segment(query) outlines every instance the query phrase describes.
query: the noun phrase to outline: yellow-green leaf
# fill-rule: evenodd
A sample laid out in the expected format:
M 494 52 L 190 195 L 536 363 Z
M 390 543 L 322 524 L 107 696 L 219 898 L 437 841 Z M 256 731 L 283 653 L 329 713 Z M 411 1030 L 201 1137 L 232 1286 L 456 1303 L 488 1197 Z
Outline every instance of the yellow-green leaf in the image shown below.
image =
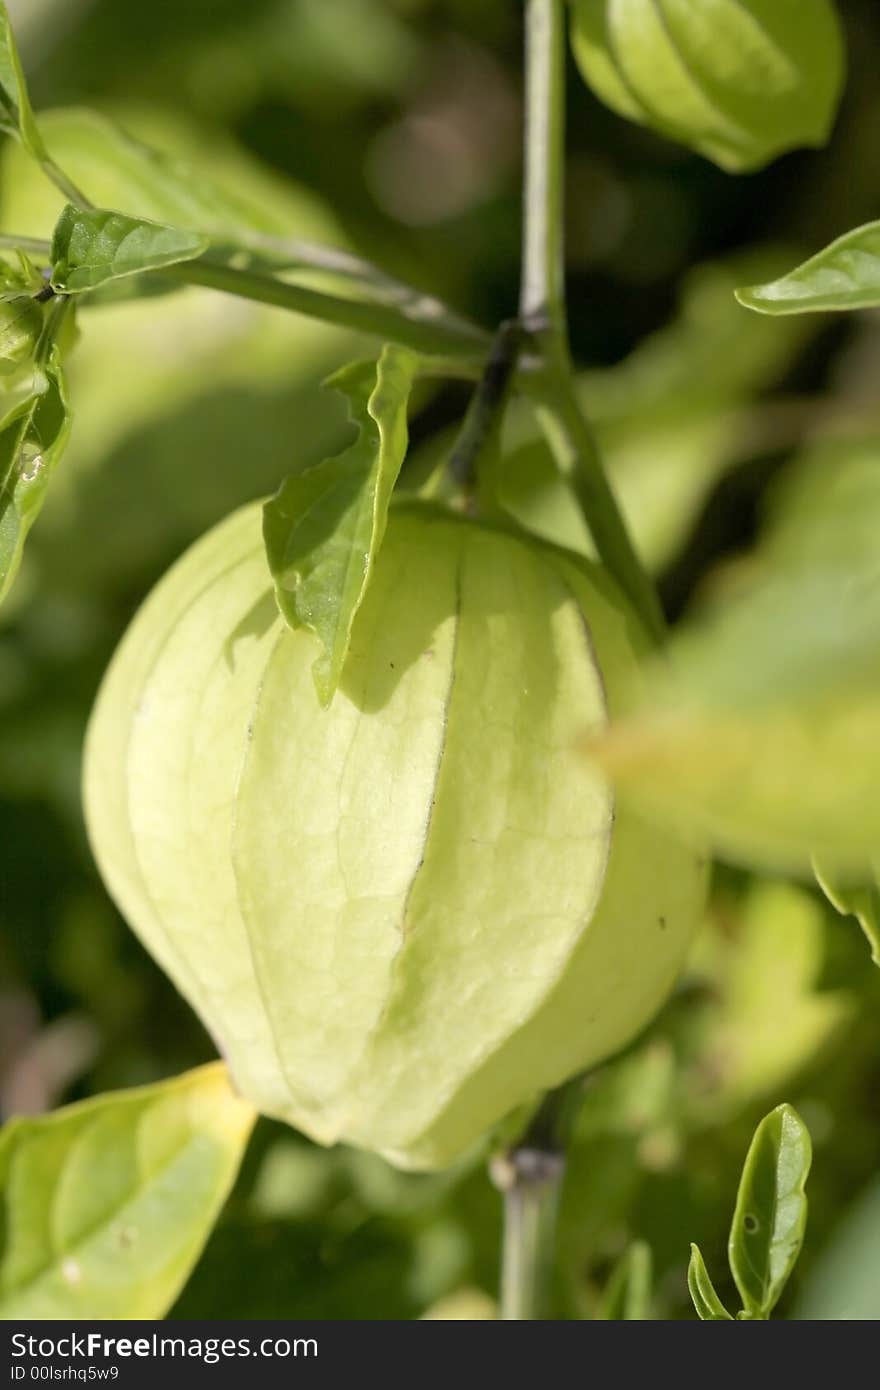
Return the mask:
M 820 984 L 827 951 L 827 915 L 815 894 L 795 883 L 761 878 L 751 883 L 735 909 L 729 904 L 724 909 L 725 929 L 716 939 L 715 954 L 707 957 L 707 987 L 716 998 L 704 1044 L 707 1065 L 715 1077 L 715 1100 L 723 1096 L 724 1113 L 740 1113 L 757 1099 L 780 1094 L 791 1078 L 814 1059 L 852 1016 L 853 1003 L 846 991 L 824 987 Z
M 696 1311 L 700 1320 L 733 1320 L 720 1299 L 711 1280 L 699 1247 L 695 1244 L 691 1244 L 691 1252 L 688 1269 L 688 1288 Z
M 872 876 L 863 882 L 849 883 L 839 881 L 833 870 L 817 859 L 814 864 L 817 881 L 831 904 L 842 914 L 855 916 L 864 933 L 870 947 L 874 963 L 880 966 L 880 860 L 874 866 Z
M 208 249 L 208 238 L 189 231 L 103 209 L 80 210 L 68 204 L 63 211 L 55 227 L 51 250 L 53 287 L 60 292 L 70 294 L 94 289 L 110 281 L 194 259 Z
M 358 437 L 346 451 L 302 473 L 289 476 L 264 509 L 264 536 L 279 608 L 292 629 L 304 627 L 315 633 L 323 648 L 312 669 L 321 702 L 327 706 L 338 686 L 355 618 L 367 589 L 376 556 L 384 535 L 389 502 L 408 446 L 407 404 L 420 359 L 405 347 L 385 346 L 377 362 L 358 362 L 341 369 L 328 382 L 347 397 Z
M 0 126 L 19 138 L 24 146 L 33 157 L 42 162 L 46 154 L 42 139 L 37 128 L 11 24 L 5 3 L 0 0 Z
M 0 1316 L 6 1319 L 156 1319 L 165 1314 L 194 1266 L 233 1182 L 254 1120 L 254 1110 L 231 1091 L 225 1067 L 218 1062 L 157 1085 L 101 1096 L 42 1117 L 11 1120 L 0 1133 L 0 1231 Z
M 812 1151 L 810 1135 L 799 1115 L 790 1105 L 782 1104 L 765 1117 L 757 1128 L 744 1164 L 729 1241 L 729 1263 L 748 1318 L 767 1319 L 780 1296 L 799 1255 L 806 1225 L 807 1203 L 804 1188 L 810 1167 Z
M 47 365 L 36 373 L 31 388 L 14 403 L 0 422 L 0 602 L 6 596 L 20 565 L 25 539 L 43 504 L 51 475 L 66 445 L 70 421 L 64 380 L 58 349 L 54 347 Z
M 735 296 L 743 306 L 764 314 L 778 316 L 820 311 L 836 311 L 866 309 L 880 306 L 880 221 L 875 221 L 848 232 L 784 276 L 766 283 L 738 289 Z
M 853 882 L 873 866 L 880 847 L 880 699 L 880 576 L 876 563 L 876 539 L 880 516 L 880 472 L 876 442 L 827 448 L 796 462 L 783 489 L 777 489 L 774 518 L 753 555 L 740 563 L 730 597 L 717 599 L 699 619 L 683 626 L 670 645 L 668 664 L 657 665 L 630 713 L 593 752 L 619 787 L 654 818 L 671 819 L 709 838 L 721 854 L 757 866 L 812 872 L 813 857 Z

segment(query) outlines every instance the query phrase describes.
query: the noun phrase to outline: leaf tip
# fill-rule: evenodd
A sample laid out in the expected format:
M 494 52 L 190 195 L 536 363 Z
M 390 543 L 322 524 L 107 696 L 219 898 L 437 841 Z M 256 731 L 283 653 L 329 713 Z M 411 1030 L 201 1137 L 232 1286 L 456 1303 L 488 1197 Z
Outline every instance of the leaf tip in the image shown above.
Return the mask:
M 748 286 L 735 288 L 733 292 L 736 300 L 742 307 L 758 313 L 768 313 L 763 297 L 767 287 L 760 286 Z
M 194 1087 L 195 1092 L 211 1119 L 211 1128 L 231 1140 L 242 1143 L 247 1139 L 256 1121 L 257 1113 L 253 1105 L 239 1093 L 226 1063 L 218 1060 L 185 1075 L 183 1079 Z

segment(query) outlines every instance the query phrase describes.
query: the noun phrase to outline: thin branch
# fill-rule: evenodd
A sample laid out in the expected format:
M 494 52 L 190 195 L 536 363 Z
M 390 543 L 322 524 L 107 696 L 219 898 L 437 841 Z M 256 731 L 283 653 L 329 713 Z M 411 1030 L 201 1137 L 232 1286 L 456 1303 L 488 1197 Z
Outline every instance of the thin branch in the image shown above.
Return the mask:
M 585 1091 L 587 1077 L 579 1076 L 547 1093 L 521 1137 L 507 1150 L 494 1156 L 489 1169 L 493 1181 L 502 1194 L 504 1203 L 504 1234 L 502 1256 L 500 1315 L 503 1320 L 534 1320 L 546 1316 L 553 1275 L 553 1262 L 558 1209 L 565 1169 L 565 1156 L 573 1124 Z
M 69 203 L 80 209 L 90 209 L 95 206 L 48 154 L 44 154 L 39 160 L 40 167 L 47 178 L 62 194 Z
M 446 357 L 458 366 L 458 374 L 467 379 L 478 377 L 491 342 L 490 336 L 477 327 L 451 325 L 443 319 L 435 320 L 411 313 L 406 307 L 344 298 L 285 282 L 268 275 L 242 270 L 201 259 L 163 268 L 161 274 L 178 282 L 210 288 L 401 343 L 423 353 Z
M 35 348 L 34 361 L 38 367 L 45 367 L 49 361 L 53 347 L 59 338 L 65 321 L 71 309 L 71 302 L 69 296 L 56 296 L 52 305 L 48 312 L 42 332 Z
M 482 376 L 470 402 L 449 461 L 449 472 L 457 484 L 468 492 L 472 491 L 478 475 L 478 463 L 499 441 L 504 416 L 524 339 L 523 331 L 518 319 L 503 322 L 497 333 Z
M 36 238 L 11 234 L 0 234 L 0 250 L 19 250 L 29 255 L 47 259 L 51 252 L 51 242 Z
M 520 312 L 544 360 L 544 370 L 523 378 L 523 386 L 533 394 L 537 414 L 560 469 L 575 493 L 601 559 L 640 613 L 654 640 L 661 641 L 665 625 L 656 591 L 638 557 L 575 392 L 566 325 L 564 271 L 565 0 L 528 0 L 526 31 L 526 94 L 524 251 Z
M 494 1160 L 491 1166 L 492 1179 L 502 1193 L 504 1204 L 504 1225 L 499 1315 L 502 1320 L 535 1320 L 546 1316 L 548 1290 L 551 1285 L 559 1198 L 565 1165 L 564 1154 L 519 1147 L 510 1153 Z
M 348 253 L 304 243 L 271 243 L 264 249 L 281 262 L 354 278 L 370 277 L 380 291 L 379 297 L 351 299 L 283 281 L 272 275 L 224 263 L 222 249 L 200 259 L 152 272 L 182 283 L 203 286 L 405 344 L 436 359 L 435 370 L 468 380 L 478 379 L 493 339 L 484 329 L 455 314 L 440 301 L 396 280 Z M 19 250 L 47 260 L 51 254 L 50 241 L 12 234 L 0 234 L 0 249 Z M 225 255 L 262 255 L 257 242 L 254 247 L 228 248 Z
M 567 339 L 565 308 L 564 252 L 565 39 L 564 0 L 529 0 L 526 18 L 526 119 L 524 157 L 523 251 L 520 296 L 520 316 L 525 327 L 538 334 L 544 333 L 560 347 Z
M 666 625 L 655 586 L 638 557 L 603 465 L 593 434 L 580 408 L 572 376 L 567 372 L 550 371 L 543 382 L 526 383 L 535 390 L 535 412 L 553 453 L 560 472 L 571 488 L 587 521 L 599 556 L 640 614 L 654 643 L 661 644 L 665 638 Z
M 318 272 L 356 282 L 369 298 L 406 307 L 412 316 L 434 324 L 441 322 L 465 334 L 482 333 L 476 324 L 452 309 L 441 300 L 396 277 L 369 261 L 344 249 L 307 241 L 277 237 L 261 233 L 247 232 L 239 242 L 213 247 L 209 258 L 242 269 L 261 271 L 301 270 Z

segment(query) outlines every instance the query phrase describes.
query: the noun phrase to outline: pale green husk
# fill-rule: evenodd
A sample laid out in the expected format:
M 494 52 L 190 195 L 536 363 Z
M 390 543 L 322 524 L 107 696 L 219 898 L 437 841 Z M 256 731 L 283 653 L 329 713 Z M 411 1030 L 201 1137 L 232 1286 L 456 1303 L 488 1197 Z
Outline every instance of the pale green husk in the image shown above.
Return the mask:
M 572 43 L 581 74 L 599 98 L 615 112 L 695 149 L 729 171 L 740 172 L 758 168 L 789 149 L 824 144 L 835 116 L 843 82 L 844 54 L 839 21 L 832 0 L 572 0 Z
M 634 617 L 601 572 L 551 549 L 417 506 L 393 511 L 335 701 L 322 711 L 312 683 L 315 638 L 284 626 L 275 607 L 261 543 L 258 507 L 236 513 L 191 549 L 157 587 L 131 625 L 107 674 L 89 730 L 84 799 L 95 856 L 123 913 L 211 1030 L 242 1092 L 266 1113 L 285 1119 L 324 1143 L 345 1139 L 415 1168 L 446 1165 L 513 1107 L 617 1049 L 647 1022 L 669 990 L 701 909 L 705 872 L 694 850 L 614 809 L 609 789 L 578 748 L 603 723 L 633 674 L 640 637 Z

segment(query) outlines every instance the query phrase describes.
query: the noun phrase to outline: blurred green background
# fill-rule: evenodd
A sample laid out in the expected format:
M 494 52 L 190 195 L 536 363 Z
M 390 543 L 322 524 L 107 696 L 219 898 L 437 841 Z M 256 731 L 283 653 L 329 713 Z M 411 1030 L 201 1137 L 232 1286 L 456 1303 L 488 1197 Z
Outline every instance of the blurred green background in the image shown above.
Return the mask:
M 120 921 L 97 878 L 84 836 L 78 793 L 80 746 L 90 704 L 114 643 L 149 586 L 192 538 L 232 508 L 339 447 L 347 435 L 340 404 L 317 383 L 363 345 L 351 335 L 208 292 L 190 290 L 154 300 L 111 302 L 81 315 L 82 340 L 71 363 L 74 437 L 0 623 L 0 1107 L 8 1115 L 166 1076 L 212 1056 L 197 1021 Z M 571 73 L 568 223 L 572 337 L 588 402 L 631 522 L 673 619 L 730 592 L 746 577 L 762 526 L 809 490 L 820 510 L 832 481 L 880 467 L 880 319 L 872 314 L 772 322 L 738 309 L 730 290 L 789 264 L 880 209 L 880 11 L 874 0 L 844 0 L 851 78 L 832 144 L 823 153 L 793 153 L 761 174 L 737 179 L 605 111 Z M 350 246 L 490 325 L 515 309 L 518 274 L 521 4 L 502 0 L 184 0 L 157 6 L 134 0 L 9 0 L 38 108 L 90 107 L 219 184 L 255 227 Z M 636 1237 L 651 1244 L 655 1266 L 654 1317 L 691 1317 L 684 1280 L 689 1240 L 699 1240 L 713 1273 L 720 1271 L 739 1167 L 756 1120 L 783 1098 L 800 1108 L 816 1144 L 807 1248 L 782 1310 L 787 1316 L 880 1317 L 880 977 L 854 922 L 837 917 L 810 885 L 755 878 L 722 866 L 702 934 L 676 995 L 649 1034 L 593 1078 L 578 1126 L 562 1205 L 556 1315 L 591 1318 L 613 1263 Z M 176 1310 L 177 1316 L 352 1318 L 491 1315 L 501 1215 L 480 1154 L 452 1173 L 414 1178 L 354 1151 L 322 1152 L 282 1126 L 261 1122 L 234 1196 Z M 46 117 L 50 145 L 98 200 L 148 214 L 156 202 L 109 167 L 93 120 L 70 111 Z M 537 528 L 581 544 L 577 523 L 565 513 L 528 417 L 515 410 L 509 432 L 512 501 Z M 48 236 L 59 201 L 15 149 L 2 150 L 2 230 Z M 421 395 L 412 426 L 416 467 L 440 457 L 466 398 L 458 385 Z

